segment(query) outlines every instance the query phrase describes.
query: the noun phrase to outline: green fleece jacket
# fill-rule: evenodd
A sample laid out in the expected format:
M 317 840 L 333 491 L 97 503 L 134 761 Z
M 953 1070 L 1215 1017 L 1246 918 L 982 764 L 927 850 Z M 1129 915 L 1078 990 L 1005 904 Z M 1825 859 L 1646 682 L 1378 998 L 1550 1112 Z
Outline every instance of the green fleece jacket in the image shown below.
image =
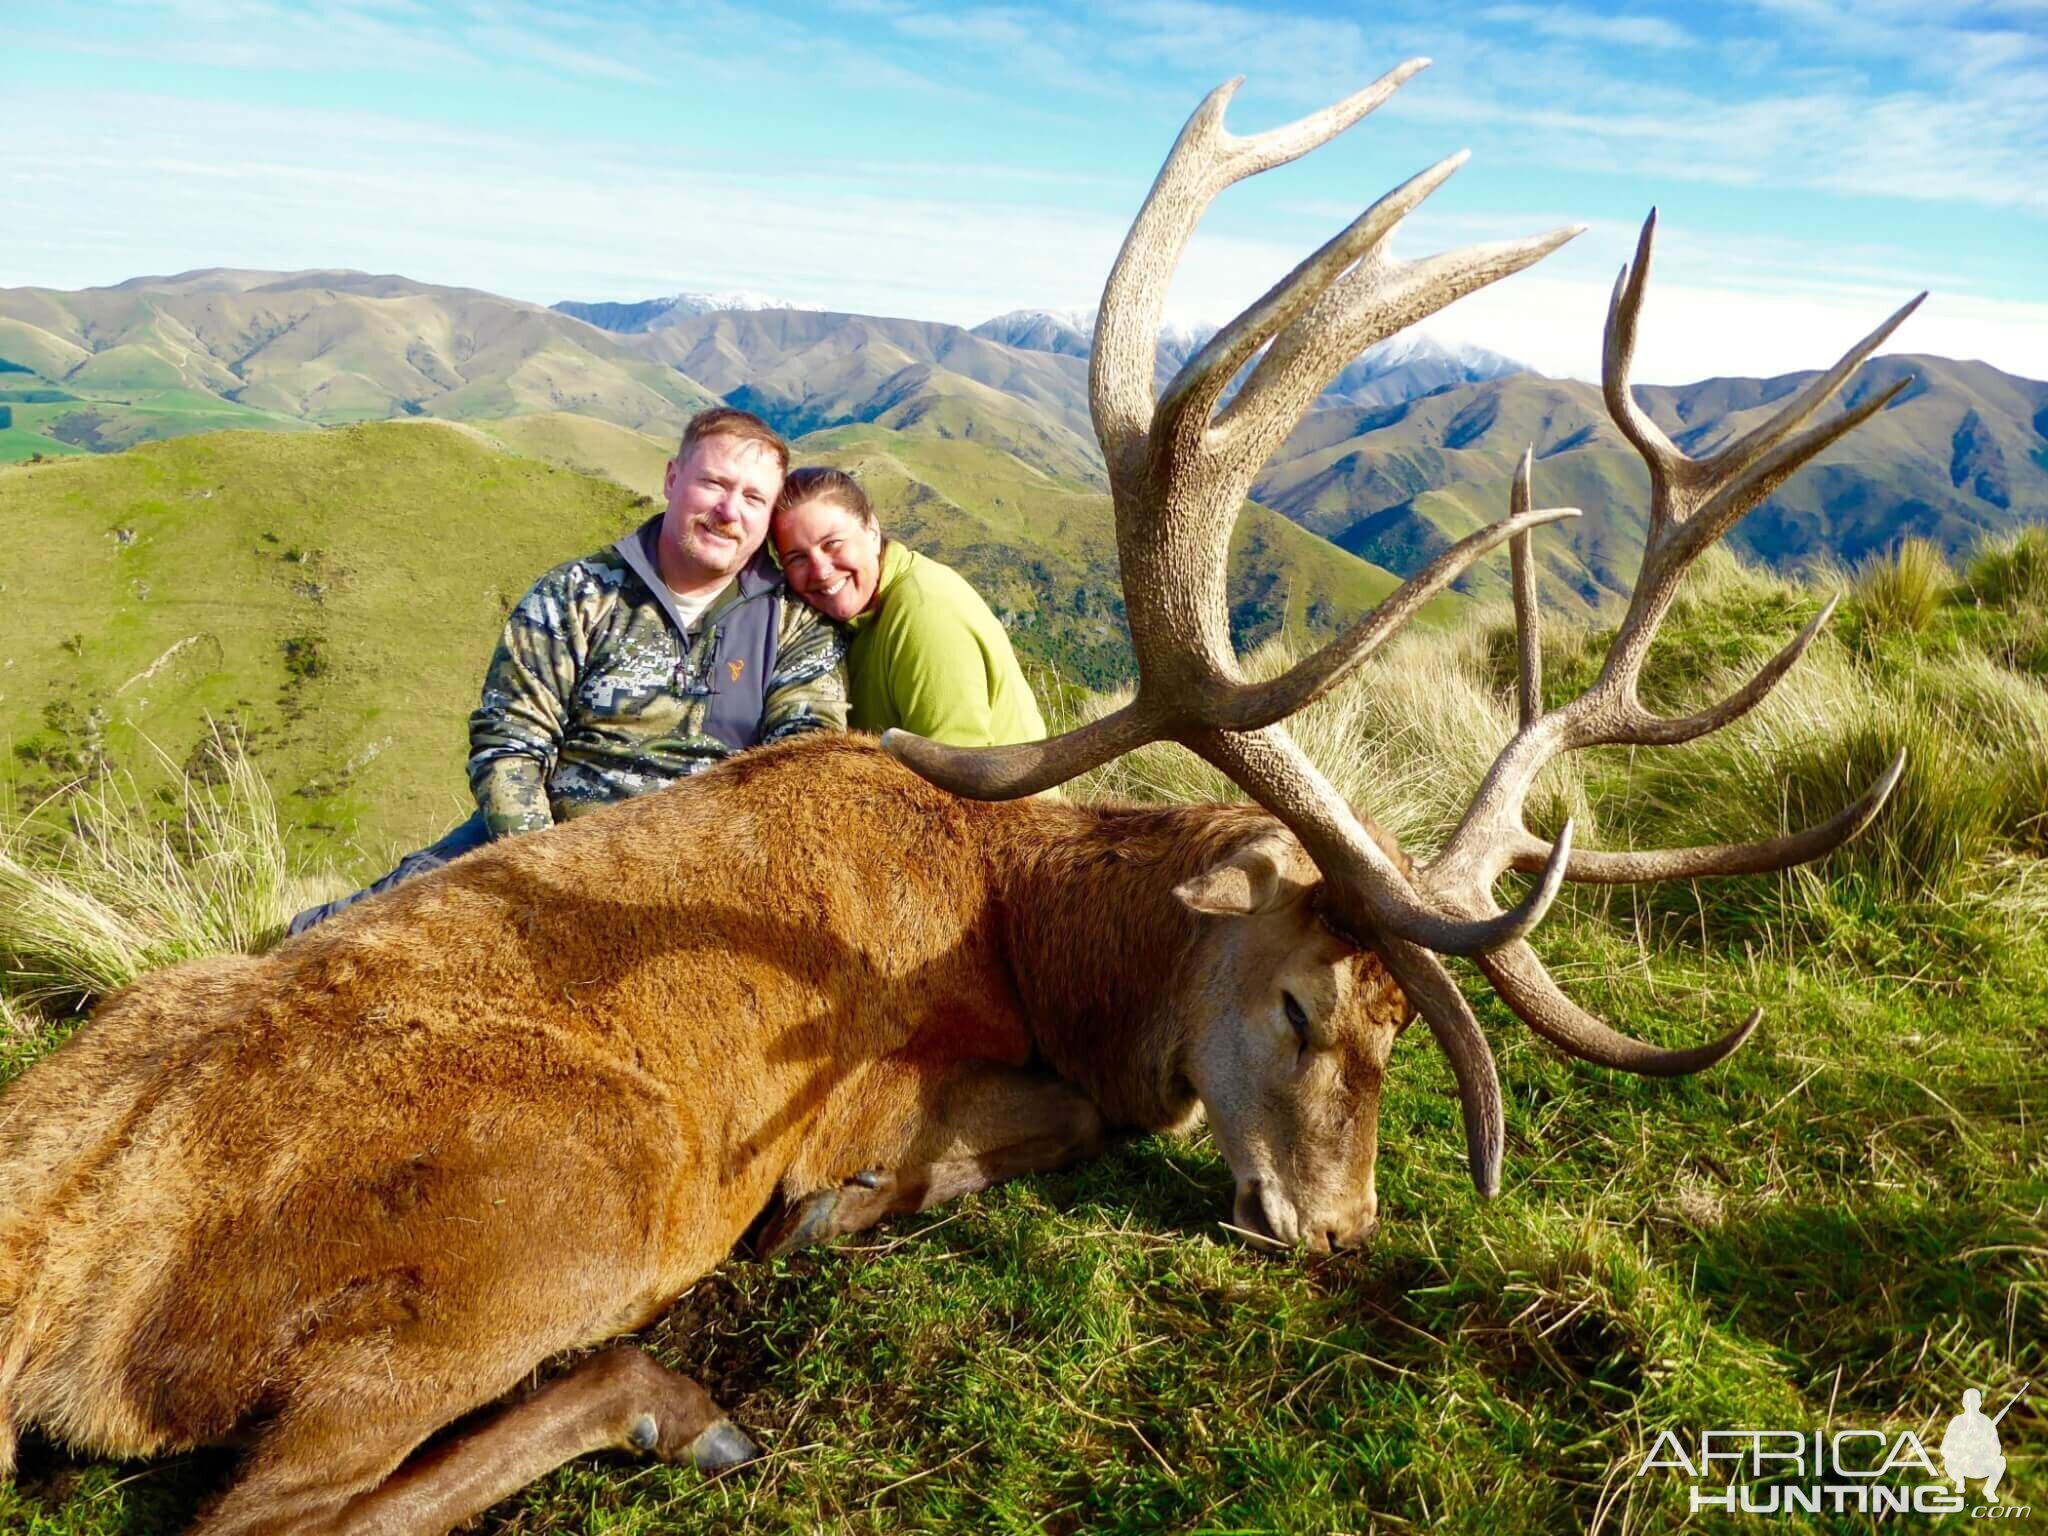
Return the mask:
M 849 623 L 850 726 L 876 733 L 895 726 L 948 744 L 971 746 L 1040 740 L 1047 735 L 1039 707 L 1020 669 L 1004 629 L 972 586 L 952 569 L 892 541 L 884 545 L 875 603 Z

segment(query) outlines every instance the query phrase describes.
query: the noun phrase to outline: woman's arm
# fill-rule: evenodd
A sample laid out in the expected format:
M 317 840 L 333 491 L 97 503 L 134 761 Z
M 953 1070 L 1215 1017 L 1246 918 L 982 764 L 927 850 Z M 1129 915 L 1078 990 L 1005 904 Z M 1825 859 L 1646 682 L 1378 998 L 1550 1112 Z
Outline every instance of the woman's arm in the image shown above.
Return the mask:
M 977 635 L 957 616 L 928 604 L 913 623 L 904 626 L 892 647 L 876 660 L 888 668 L 888 692 L 902 729 L 951 745 L 980 746 L 996 744 L 987 664 Z

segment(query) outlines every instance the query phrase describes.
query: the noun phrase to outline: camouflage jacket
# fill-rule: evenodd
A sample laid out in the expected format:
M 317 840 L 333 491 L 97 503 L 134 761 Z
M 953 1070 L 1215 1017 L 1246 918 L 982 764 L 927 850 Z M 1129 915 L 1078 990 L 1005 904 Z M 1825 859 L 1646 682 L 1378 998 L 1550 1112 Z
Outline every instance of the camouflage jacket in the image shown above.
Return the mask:
M 488 670 L 479 707 L 471 717 L 468 777 L 492 837 L 539 828 L 702 771 L 744 747 L 766 744 L 811 728 L 844 728 L 848 717 L 843 636 L 808 606 L 787 597 L 780 575 L 764 553 L 741 572 L 687 632 L 653 560 L 659 515 L 612 547 L 547 571 L 512 610 Z

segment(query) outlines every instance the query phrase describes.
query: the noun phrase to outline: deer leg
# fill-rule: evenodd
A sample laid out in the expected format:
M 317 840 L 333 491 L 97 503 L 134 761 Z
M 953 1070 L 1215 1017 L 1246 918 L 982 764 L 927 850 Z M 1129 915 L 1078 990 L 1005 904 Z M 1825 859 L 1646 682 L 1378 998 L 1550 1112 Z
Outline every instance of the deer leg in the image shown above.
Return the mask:
M 480 1425 L 413 1457 L 387 1476 L 363 1476 L 366 1461 L 376 1456 L 360 1423 L 324 1417 L 283 1426 L 259 1443 L 246 1473 L 188 1536 L 280 1536 L 288 1531 L 330 1536 L 439 1536 L 573 1458 L 604 1449 L 635 1451 L 669 1462 L 689 1461 L 707 1473 L 718 1473 L 752 1460 L 760 1453 L 699 1384 L 629 1346 L 596 1355 Z
M 957 1069 L 937 1094 L 937 1113 L 925 1115 L 898 1167 L 861 1170 L 836 1188 L 813 1192 L 788 1202 L 763 1229 L 756 1246 L 762 1257 L 775 1257 L 811 1243 L 866 1229 L 893 1215 L 915 1213 L 1021 1175 L 1051 1170 L 1100 1152 L 1104 1138 L 1103 1119 L 1092 1101 L 1061 1079 L 1040 1072 L 976 1062 Z

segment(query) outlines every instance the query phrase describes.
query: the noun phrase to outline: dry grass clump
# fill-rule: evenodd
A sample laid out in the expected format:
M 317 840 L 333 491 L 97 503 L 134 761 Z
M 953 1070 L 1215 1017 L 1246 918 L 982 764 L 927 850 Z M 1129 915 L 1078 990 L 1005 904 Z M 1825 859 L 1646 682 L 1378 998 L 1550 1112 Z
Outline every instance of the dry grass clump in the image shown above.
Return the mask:
M 1971 596 L 1981 603 L 2003 607 L 2048 606 L 2048 528 L 2035 526 L 1986 544 L 1976 553 L 1965 568 L 1964 582 Z
M 1855 601 L 1866 629 L 1873 634 L 1919 634 L 1930 628 L 1956 584 L 1955 575 L 1939 547 L 1927 539 L 1906 538 L 1887 556 L 1877 556 L 1860 571 L 1855 584 Z
M 124 985 L 148 969 L 199 955 L 259 949 L 274 941 L 303 889 L 286 851 L 271 791 L 235 743 L 217 733 L 203 757 L 208 771 L 185 778 L 183 798 L 169 821 L 156 819 L 130 780 L 112 775 L 74 789 L 62 806 L 68 819 L 61 828 L 33 815 L 0 828 L 0 987 L 22 1005 L 49 999 L 77 1004 Z

